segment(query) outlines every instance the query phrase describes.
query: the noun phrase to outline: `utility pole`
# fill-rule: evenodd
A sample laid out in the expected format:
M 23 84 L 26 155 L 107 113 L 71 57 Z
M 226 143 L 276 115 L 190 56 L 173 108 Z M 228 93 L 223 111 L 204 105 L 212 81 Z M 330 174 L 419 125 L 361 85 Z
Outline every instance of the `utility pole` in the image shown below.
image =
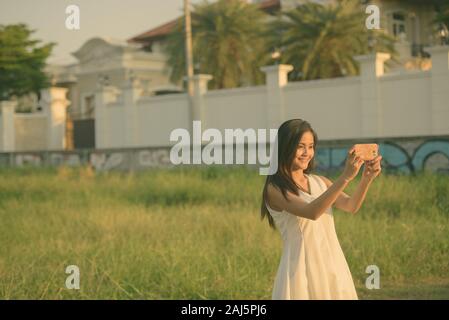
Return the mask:
M 192 36 L 191 25 L 190 4 L 190 0 L 184 0 L 185 25 L 185 41 L 186 65 L 187 85 L 188 93 L 190 100 L 193 96 L 193 85 L 191 79 L 193 75 L 193 68 L 192 45 Z

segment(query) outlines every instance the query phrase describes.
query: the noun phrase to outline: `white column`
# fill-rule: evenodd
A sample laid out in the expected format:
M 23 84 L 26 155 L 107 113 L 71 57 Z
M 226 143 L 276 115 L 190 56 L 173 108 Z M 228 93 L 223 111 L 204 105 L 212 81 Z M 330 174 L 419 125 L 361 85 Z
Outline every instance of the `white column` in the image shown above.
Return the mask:
M 266 115 L 267 113 L 267 128 L 277 129 L 282 123 L 285 119 L 285 110 L 283 94 L 283 89 L 288 83 L 288 73 L 293 70 L 293 66 L 280 64 L 281 65 L 274 65 L 262 67 L 261 69 L 266 75 L 267 104 Z
M 128 80 L 123 88 L 123 94 L 124 102 L 123 106 L 124 118 L 124 128 L 125 136 L 124 147 L 134 147 L 139 145 L 139 134 L 138 113 L 138 109 L 136 104 L 137 100 L 141 97 L 143 90 L 140 81 L 137 79 L 132 78 Z
M 1 101 L 0 104 L 0 139 L 0 151 L 5 152 L 10 152 L 15 151 L 15 123 L 14 118 L 15 108 L 18 102 L 14 101 Z
M 108 114 L 107 105 L 117 101 L 118 92 L 117 88 L 110 86 L 103 86 L 99 85 L 97 90 L 95 94 L 95 112 L 94 110 L 95 118 L 95 147 L 100 149 L 107 148 L 111 146 L 110 135 L 110 118 Z
M 410 61 L 412 57 L 411 54 L 411 45 L 407 40 L 405 33 L 400 33 L 398 41 L 394 42 L 394 47 L 397 53 L 398 53 L 399 61 L 393 65 L 393 70 L 404 70 L 405 68 L 405 64 L 409 61 Z
M 437 135 L 445 135 L 449 134 L 449 46 L 435 46 L 427 49 L 431 55 L 432 64 L 431 75 L 431 107 L 432 129 L 432 134 Z
M 193 85 L 192 109 L 191 112 L 191 121 L 201 121 L 205 128 L 206 112 L 206 106 L 203 97 L 207 93 L 208 89 L 208 83 L 213 77 L 212 75 L 204 74 L 197 74 L 190 79 Z M 190 126 L 192 125 L 190 122 Z
M 390 54 L 384 53 L 375 53 L 373 54 L 353 57 L 354 59 L 360 63 L 361 95 L 361 129 L 361 136 L 365 138 L 378 137 L 382 136 L 384 132 L 383 123 L 383 108 L 381 100 L 380 87 L 378 78 L 384 74 L 384 62 L 391 58 Z
M 67 108 L 70 103 L 66 98 L 67 88 L 62 88 L 52 87 L 41 91 L 41 95 L 43 104 L 43 110 L 47 117 L 47 150 L 64 150 L 66 146 L 66 126 Z

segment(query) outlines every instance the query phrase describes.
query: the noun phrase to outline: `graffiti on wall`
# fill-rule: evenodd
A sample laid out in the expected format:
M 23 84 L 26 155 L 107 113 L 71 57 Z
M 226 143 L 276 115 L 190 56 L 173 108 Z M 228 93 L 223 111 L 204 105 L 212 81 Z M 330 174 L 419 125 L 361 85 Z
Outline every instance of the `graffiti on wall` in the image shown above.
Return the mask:
M 430 139 L 420 143 L 406 142 L 401 143 L 389 142 L 379 143 L 379 153 L 383 156 L 382 165 L 385 170 L 391 173 L 413 174 L 419 171 L 426 170 L 437 172 L 449 173 L 449 140 L 441 139 Z M 317 149 L 317 166 L 319 170 L 339 170 L 344 168 L 346 156 L 349 146 L 338 148 L 325 148 Z
M 47 165 L 54 166 L 64 165 L 69 166 L 89 165 L 98 171 L 121 170 L 139 170 L 158 167 L 170 167 L 174 166 L 170 161 L 170 148 L 166 147 L 159 148 L 124 149 L 114 150 L 88 150 L 64 152 L 36 152 L 4 153 L 0 154 L 0 166 L 14 165 L 19 167 L 28 165 L 39 166 Z M 449 174 L 449 139 L 434 138 L 420 139 L 396 141 L 387 141 L 379 142 L 379 152 L 383 156 L 382 165 L 385 172 L 394 173 L 414 174 L 419 171 L 426 170 Z M 343 147 L 318 147 L 316 155 L 317 169 L 321 171 L 336 171 L 344 169 L 347 151 L 355 142 Z
M 116 152 L 107 152 L 95 151 L 90 154 L 89 164 L 98 171 L 106 171 L 116 169 L 128 170 L 135 169 L 136 170 L 153 167 L 164 167 L 171 166 L 169 155 L 169 149 L 163 148 L 159 149 L 132 150 Z
M 159 149 L 161 150 L 148 151 L 150 150 L 145 150 L 138 152 L 138 161 L 141 166 L 146 167 L 172 166 L 171 161 L 170 163 L 169 149 Z
M 100 171 L 107 171 L 120 168 L 123 164 L 125 157 L 126 156 L 124 152 L 114 152 L 109 154 L 105 152 L 96 151 L 91 153 L 89 163 L 95 170 Z

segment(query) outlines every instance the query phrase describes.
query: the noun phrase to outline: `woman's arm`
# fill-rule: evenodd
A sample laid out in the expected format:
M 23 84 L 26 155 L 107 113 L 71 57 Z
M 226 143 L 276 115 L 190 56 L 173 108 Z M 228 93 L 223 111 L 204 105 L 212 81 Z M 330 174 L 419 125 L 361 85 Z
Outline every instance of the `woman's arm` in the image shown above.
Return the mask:
M 381 172 L 381 164 L 382 156 L 380 155 L 370 161 L 365 161 L 364 169 L 361 180 L 356 190 L 352 196 L 348 196 L 346 193 L 342 192 L 336 200 L 335 203 L 335 207 L 341 210 L 354 214 L 359 210 L 364 200 L 371 183 Z M 323 176 L 318 176 L 323 180 L 329 189 L 333 184 L 333 182 L 327 178 Z
M 357 188 L 352 196 L 349 200 L 350 205 L 353 210 L 352 213 L 355 215 L 360 208 L 364 200 L 368 190 L 371 184 L 372 180 L 362 178 Z
M 362 204 L 372 181 L 377 177 L 378 177 L 382 170 L 381 165 L 382 156 L 378 155 L 377 157 L 370 161 L 365 162 L 364 168 L 360 184 L 359 185 L 353 196 L 350 200 L 354 215 L 358 211 Z
M 347 195 L 346 193 L 342 192 L 335 202 L 335 207 L 343 211 L 354 214 L 359 210 L 364 200 L 368 190 L 373 180 L 369 179 L 365 179 L 363 176 L 357 188 L 352 196 Z M 332 186 L 333 182 L 324 176 L 320 176 L 327 186 L 328 188 Z
M 341 210 L 349 213 L 353 213 L 352 205 L 350 202 L 351 197 L 349 195 L 342 191 L 341 193 L 334 203 L 335 207 Z M 324 176 L 319 176 L 324 182 L 326 184 L 327 188 L 331 187 L 334 183 L 329 179 Z
M 303 200 L 297 195 L 287 191 L 285 198 L 281 191 L 274 186 L 270 184 L 267 187 L 267 201 L 269 206 L 275 210 L 281 211 L 284 210 L 292 214 L 309 219 L 314 220 L 318 219 L 328 208 L 330 208 L 349 183 L 357 174 L 363 162 L 360 157 L 355 154 L 353 146 L 348 152 L 348 156 L 345 164 L 345 168 L 341 176 L 331 185 L 317 198 L 309 203 Z
M 377 157 L 370 161 L 366 162 L 364 168 L 360 184 L 359 185 L 353 196 L 350 200 L 354 215 L 358 211 L 362 204 L 372 181 L 377 177 L 378 177 L 382 170 L 381 165 L 382 156 L 378 155 Z
M 318 219 L 335 201 L 340 194 L 348 184 L 350 180 L 346 179 L 344 176 L 340 176 L 328 189 L 317 198 L 309 203 L 303 200 L 297 195 L 287 191 L 287 196 L 288 200 L 286 200 L 278 189 L 271 185 L 268 186 L 268 203 L 272 209 L 281 211 L 284 210 L 292 214 L 309 219 L 314 220 Z

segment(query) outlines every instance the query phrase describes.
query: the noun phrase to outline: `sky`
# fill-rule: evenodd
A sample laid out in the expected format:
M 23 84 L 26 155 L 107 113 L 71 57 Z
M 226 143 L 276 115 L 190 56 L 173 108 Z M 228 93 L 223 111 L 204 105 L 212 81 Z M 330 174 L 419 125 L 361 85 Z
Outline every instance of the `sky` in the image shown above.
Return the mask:
M 24 23 L 34 30 L 33 38 L 48 42 L 53 42 L 57 43 L 53 50 L 52 56 L 48 59 L 48 63 L 64 65 L 77 62 L 71 54 L 80 48 L 84 42 L 93 37 L 105 37 L 125 40 L 182 15 L 183 9 L 183 0 L 0 0 L 0 24 L 5 25 L 19 23 Z M 68 5 L 77 5 L 80 10 L 80 30 L 70 30 L 66 28 L 66 20 L 69 15 L 65 13 Z M 197 3 L 201 0 L 191 0 L 192 3 Z

